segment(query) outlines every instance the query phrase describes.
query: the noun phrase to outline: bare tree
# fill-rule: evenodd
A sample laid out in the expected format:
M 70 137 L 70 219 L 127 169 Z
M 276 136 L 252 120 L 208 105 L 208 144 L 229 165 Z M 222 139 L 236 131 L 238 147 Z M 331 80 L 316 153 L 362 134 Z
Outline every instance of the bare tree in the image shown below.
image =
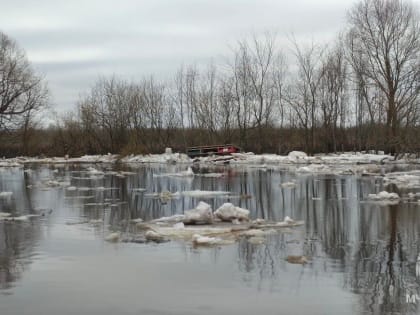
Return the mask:
M 218 108 L 217 99 L 217 71 L 215 65 L 211 62 L 203 76 L 201 76 L 200 85 L 197 97 L 197 102 L 195 105 L 195 109 L 197 124 L 200 130 L 206 130 L 207 139 L 207 143 L 213 143 L 217 134 L 217 120 L 216 122 Z
M 320 89 L 320 115 L 322 126 L 324 133 L 324 141 L 326 152 L 337 151 L 337 134 L 339 130 L 343 130 L 345 126 L 347 113 L 347 103 L 348 99 L 347 86 L 347 66 L 345 58 L 345 53 L 341 46 L 337 46 L 326 54 L 321 67 Z
M 221 133 L 223 142 L 226 143 L 231 143 L 233 139 L 233 132 L 235 128 L 235 108 L 234 81 L 231 76 L 227 76 L 220 80 L 219 84 L 218 101 L 218 110 L 217 112 L 218 116 L 217 120 L 218 124 L 218 129 Z
M 41 77 L 37 76 L 34 72 L 23 50 L 19 48 L 15 41 L 0 31 L 0 129 L 15 128 L 23 122 L 27 121 L 28 114 L 33 114 L 47 104 L 48 98 L 48 91 Z
M 293 80 L 287 90 L 285 100 L 291 107 L 295 113 L 300 127 L 304 130 L 305 148 L 310 154 L 314 153 L 315 145 L 315 130 L 317 122 L 317 111 L 319 108 L 319 88 L 322 76 L 321 68 L 321 64 L 323 49 L 317 46 L 313 42 L 309 47 L 301 48 L 294 40 L 294 52 L 297 63 L 297 71 Z
M 386 99 L 385 105 L 386 119 L 386 131 L 389 151 L 395 153 L 401 140 L 399 137 L 400 127 L 403 120 L 410 116 L 418 105 L 420 90 L 420 60 L 419 56 L 420 48 L 420 29 L 418 12 L 411 3 L 400 0 L 363 0 L 349 12 L 350 29 L 348 33 L 348 45 L 353 69 L 364 81 L 373 85 L 381 91 Z
M 277 58 L 275 46 L 275 37 L 272 35 L 267 33 L 263 39 L 259 39 L 254 35 L 250 49 L 251 57 L 251 61 L 249 69 L 249 75 L 251 80 L 254 98 L 252 107 L 253 117 L 253 124 L 257 128 L 259 141 L 257 147 L 260 154 L 266 145 L 263 133 L 263 129 L 268 127 L 274 123 L 275 119 L 274 114 L 275 106 L 275 98 L 279 96 L 276 92 L 275 71 L 275 62 Z

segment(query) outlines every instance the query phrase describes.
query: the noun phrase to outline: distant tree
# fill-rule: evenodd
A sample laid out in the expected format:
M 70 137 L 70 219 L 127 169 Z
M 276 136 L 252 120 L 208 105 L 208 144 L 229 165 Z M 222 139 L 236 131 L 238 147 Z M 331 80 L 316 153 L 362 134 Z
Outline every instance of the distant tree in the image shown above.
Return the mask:
M 363 88 L 379 89 L 385 99 L 383 106 L 386 117 L 385 125 L 387 138 L 387 148 L 391 153 L 395 153 L 401 145 L 400 130 L 402 122 L 413 122 L 408 118 L 418 111 L 419 104 L 420 84 L 420 28 L 418 11 L 410 2 L 399 0 L 363 0 L 349 12 L 350 29 L 348 33 L 348 44 L 351 63 L 355 73 L 363 84 Z
M 29 121 L 30 115 L 34 114 L 47 104 L 48 96 L 48 91 L 41 77 L 35 74 L 23 50 L 19 48 L 15 41 L 0 31 L 0 131 L 10 128 L 16 128 Z
M 304 47 L 300 47 L 294 40 L 294 52 L 297 64 L 297 71 L 285 93 L 285 100 L 290 106 L 297 117 L 298 125 L 304 132 L 304 145 L 305 149 L 308 153 L 313 154 L 315 149 L 315 130 L 317 126 L 317 113 L 320 107 L 320 90 L 322 75 L 322 62 L 324 50 L 312 42 L 310 46 Z
M 344 49 L 338 45 L 326 53 L 320 69 L 321 74 L 319 90 L 320 106 L 320 123 L 322 124 L 324 144 L 326 152 L 336 152 L 338 148 L 339 130 L 344 130 L 347 116 L 348 107 L 347 78 L 347 65 L 345 59 Z

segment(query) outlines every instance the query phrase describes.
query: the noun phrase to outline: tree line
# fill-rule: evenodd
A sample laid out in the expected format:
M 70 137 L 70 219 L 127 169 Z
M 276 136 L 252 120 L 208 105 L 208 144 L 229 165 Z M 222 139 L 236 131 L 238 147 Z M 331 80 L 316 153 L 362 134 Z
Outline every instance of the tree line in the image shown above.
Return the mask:
M 205 66 L 182 65 L 170 80 L 160 81 L 151 76 L 136 82 L 125 81 L 116 76 L 99 78 L 87 94 L 83 95 L 76 105 L 77 111 L 60 116 L 55 125 L 48 128 L 34 128 L 33 114 L 45 104 L 47 93 L 41 79 L 31 71 L 28 63 L 15 43 L 2 34 L 0 45 L 0 130 L 4 139 L 19 135 L 21 142 L 11 141 L 10 147 L 1 149 L 27 154 L 66 154 L 75 155 L 113 152 L 121 154 L 162 152 L 166 146 L 182 151 L 188 146 L 221 143 L 235 143 L 244 149 L 259 153 L 263 152 L 286 153 L 292 150 L 302 150 L 312 154 L 319 152 L 334 152 L 346 150 L 383 150 L 395 154 L 403 152 L 420 152 L 420 38 L 419 9 L 410 2 L 397 0 L 363 0 L 349 10 L 347 26 L 333 42 L 327 45 L 298 43 L 294 38 L 290 38 L 292 57 L 287 56 L 285 48 L 276 46 L 276 37 L 269 33 L 239 41 L 226 62 L 218 64 L 212 62 Z M 13 95 L 12 82 L 21 82 Z M 7 76 L 17 68 L 16 80 Z M 13 130 L 5 137 L 6 129 Z

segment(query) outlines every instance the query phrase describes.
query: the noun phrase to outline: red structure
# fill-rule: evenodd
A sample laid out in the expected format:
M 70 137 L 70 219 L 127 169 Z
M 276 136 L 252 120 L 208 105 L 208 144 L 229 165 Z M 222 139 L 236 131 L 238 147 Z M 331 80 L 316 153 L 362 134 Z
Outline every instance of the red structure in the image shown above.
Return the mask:
M 237 153 L 241 151 L 241 149 L 237 146 L 230 144 L 227 144 L 223 145 L 218 145 L 204 146 L 188 147 L 187 150 L 187 155 L 191 158 L 203 156 L 218 155 L 228 155 L 233 153 Z

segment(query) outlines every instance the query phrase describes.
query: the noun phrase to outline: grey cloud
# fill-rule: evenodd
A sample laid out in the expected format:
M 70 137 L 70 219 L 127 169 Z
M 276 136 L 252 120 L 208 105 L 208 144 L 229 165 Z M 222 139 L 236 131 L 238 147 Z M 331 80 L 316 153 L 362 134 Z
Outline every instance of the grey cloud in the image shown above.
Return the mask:
M 358 0 L 293 0 L 146 0 L 113 0 L 65 1 L 43 0 L 34 1 L 24 0 L 15 0 L 3 2 L 0 14 L 1 30 L 17 40 L 25 50 L 36 68 L 46 76 L 58 110 L 70 109 L 77 100 L 80 93 L 87 90 L 100 75 L 118 74 L 128 79 L 137 80 L 146 75 L 153 74 L 161 78 L 170 77 L 182 63 L 206 63 L 213 58 L 219 60 L 230 53 L 230 48 L 236 41 L 254 33 L 258 34 L 268 30 L 278 32 L 280 46 L 287 46 L 286 34 L 293 32 L 298 40 L 310 37 L 323 40 L 333 38 L 345 22 L 345 12 Z

